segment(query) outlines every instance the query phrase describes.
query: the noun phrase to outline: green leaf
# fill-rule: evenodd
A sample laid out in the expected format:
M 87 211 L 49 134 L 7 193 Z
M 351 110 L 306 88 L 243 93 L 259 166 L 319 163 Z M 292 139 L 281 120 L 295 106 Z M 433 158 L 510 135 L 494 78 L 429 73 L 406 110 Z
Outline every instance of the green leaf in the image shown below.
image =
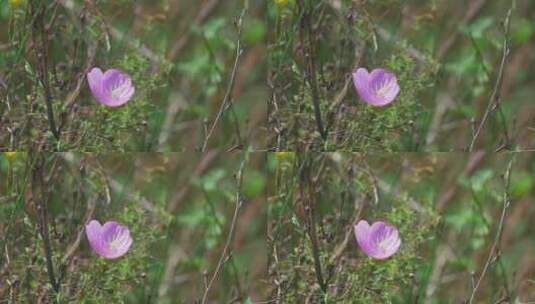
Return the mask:
M 529 192 L 532 187 L 533 183 L 533 179 L 530 174 L 524 171 L 520 171 L 522 172 L 513 173 L 510 188 L 511 195 L 514 199 L 518 199 L 525 195 L 525 194 Z
M 516 20 L 513 21 L 511 27 L 511 39 L 514 44 L 522 44 L 528 41 L 533 33 L 533 23 L 528 20 L 529 19 L 523 18 L 522 19 Z

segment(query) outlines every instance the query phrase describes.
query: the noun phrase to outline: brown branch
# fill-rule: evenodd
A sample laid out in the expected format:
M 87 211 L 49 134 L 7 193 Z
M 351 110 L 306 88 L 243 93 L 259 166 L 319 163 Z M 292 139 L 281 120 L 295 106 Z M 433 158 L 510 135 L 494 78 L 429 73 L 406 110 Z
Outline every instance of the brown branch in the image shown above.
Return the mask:
M 246 154 L 240 165 L 240 167 L 236 175 L 237 187 L 235 202 L 235 207 L 233 216 L 225 245 L 222 252 L 215 270 L 212 275 L 205 288 L 202 299 L 202 304 L 206 304 L 207 303 L 210 290 L 218 276 L 218 275 L 222 268 L 224 263 L 231 258 L 231 249 L 230 249 L 234 236 L 240 211 L 243 206 L 244 202 L 241 191 L 242 191 L 243 172 L 247 156 Z
M 79 228 L 76 238 L 74 241 L 69 247 L 61 260 L 60 267 L 63 276 L 64 272 L 63 270 L 67 268 L 72 258 L 79 247 L 85 230 L 85 226 L 93 217 L 94 212 L 96 207 L 96 197 L 94 197 L 89 200 L 84 218 L 82 227 Z
M 468 303 L 472 304 L 475 299 L 478 290 L 490 266 L 495 260 L 499 258 L 499 249 L 501 238 L 503 231 L 505 219 L 509 208 L 511 204 L 510 194 L 509 196 L 511 173 L 515 155 L 513 154 L 507 166 L 506 171 L 504 175 L 504 189 L 502 210 L 495 237 L 490 251 L 485 264 L 481 273 L 477 280 L 476 280 L 471 292 L 471 294 Z
M 96 51 L 98 47 L 98 39 L 93 47 L 89 47 L 86 62 L 85 67 L 81 74 L 78 77 L 74 88 L 67 96 L 64 103 L 66 110 L 62 113 L 60 115 L 61 120 L 60 125 L 58 128 L 60 132 L 65 126 L 67 124 L 68 116 L 73 110 L 76 102 L 81 91 L 82 86 L 85 80 L 86 80 L 86 76 L 90 69 L 93 67 L 96 54 Z
M 469 152 L 473 151 L 475 145 L 483 129 L 485 124 L 490 116 L 491 112 L 495 111 L 499 107 L 500 103 L 500 93 L 502 85 L 504 72 L 506 63 L 510 53 L 509 41 L 510 21 L 513 10 L 515 6 L 515 0 L 512 0 L 512 6 L 508 11 L 506 17 L 504 21 L 504 37 L 502 49 L 502 55 L 497 77 L 489 102 L 483 116 L 474 133 L 470 144 L 468 148 Z
M 232 91 L 234 87 L 237 72 L 240 59 L 243 52 L 241 40 L 242 27 L 243 23 L 243 18 L 247 10 L 244 8 L 237 21 L 236 24 L 238 31 L 238 36 L 237 40 L 236 53 L 231 75 L 227 88 L 226 92 L 217 114 L 204 140 L 201 150 L 202 152 L 206 151 L 207 146 L 210 139 L 220 119 L 222 118 L 223 114 L 228 107 L 232 109 L 233 105 L 232 98 Z M 239 130 L 239 126 L 236 126 L 236 130 L 238 138 L 238 142 L 241 142 L 241 138 Z M 236 122 L 238 121 L 234 113 L 234 118 Z
M 349 227 L 347 227 L 346 233 L 344 239 L 341 244 L 338 245 L 335 249 L 333 254 L 330 258 L 329 260 L 329 264 L 332 265 L 338 261 L 349 244 L 349 243 L 352 238 L 354 227 L 358 222 L 361 218 L 361 214 L 364 206 L 363 204 L 358 204 L 355 202 L 356 215 L 353 221 Z

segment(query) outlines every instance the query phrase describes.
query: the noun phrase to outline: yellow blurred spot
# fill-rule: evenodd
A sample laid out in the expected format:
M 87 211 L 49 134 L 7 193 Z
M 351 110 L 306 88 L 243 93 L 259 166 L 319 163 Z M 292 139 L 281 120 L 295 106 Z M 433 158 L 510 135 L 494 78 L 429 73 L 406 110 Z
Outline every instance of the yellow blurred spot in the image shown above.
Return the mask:
M 17 156 L 18 152 L 5 152 L 4 154 L 5 158 L 9 159 L 7 160 L 11 160 L 13 159 Z
M 274 152 L 275 156 L 280 160 L 293 157 L 294 153 L 295 152 Z
M 24 3 L 24 0 L 9 0 L 8 2 L 10 7 L 12 8 L 16 8 L 20 6 Z
M 280 6 L 284 6 L 284 5 L 288 4 L 289 0 L 275 0 L 275 3 Z

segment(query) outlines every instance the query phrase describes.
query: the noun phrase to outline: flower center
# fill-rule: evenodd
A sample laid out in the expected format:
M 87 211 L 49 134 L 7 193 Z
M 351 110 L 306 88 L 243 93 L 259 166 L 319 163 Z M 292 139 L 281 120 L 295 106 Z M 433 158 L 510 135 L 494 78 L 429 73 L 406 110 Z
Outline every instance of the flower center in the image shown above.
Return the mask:
M 109 244 L 110 248 L 114 250 L 118 249 L 119 248 L 121 244 L 119 240 L 116 238 L 112 240 Z
M 123 90 L 123 83 L 119 83 L 113 86 L 112 87 L 110 91 L 110 95 L 115 99 L 121 98 L 120 97 L 120 96 Z
M 388 238 L 384 238 L 378 242 L 377 245 L 380 249 L 386 249 L 389 242 L 389 239 Z
M 392 87 L 393 83 L 392 81 L 383 81 L 381 84 L 376 87 L 375 92 L 377 96 L 384 98 L 386 94 L 390 89 Z
M 392 234 L 385 231 L 383 231 L 377 239 L 376 241 L 376 245 L 379 249 L 384 250 L 389 250 L 389 249 L 392 245 L 393 237 L 392 239 Z
M 118 231 L 116 231 L 113 235 L 109 241 L 109 245 L 110 249 L 115 250 L 117 250 L 121 248 L 122 246 L 122 241 L 121 243 L 122 238 L 122 234 Z

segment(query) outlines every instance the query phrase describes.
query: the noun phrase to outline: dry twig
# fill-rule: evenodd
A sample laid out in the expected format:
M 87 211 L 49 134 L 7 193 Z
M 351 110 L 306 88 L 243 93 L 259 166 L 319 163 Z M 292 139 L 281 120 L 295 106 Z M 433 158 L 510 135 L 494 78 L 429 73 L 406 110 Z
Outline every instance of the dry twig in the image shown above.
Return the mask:
M 246 9 L 245 7 L 236 22 L 237 29 L 238 31 L 237 36 L 238 36 L 237 40 L 236 53 L 230 79 L 227 88 L 226 92 L 217 114 L 208 132 L 205 137 L 201 150 L 203 153 L 206 149 L 209 141 L 218 123 L 222 117 L 224 112 L 229 108 L 233 109 L 232 93 L 234 86 L 239 63 L 241 56 L 243 53 L 241 38 L 243 19 L 246 13 Z M 241 142 L 241 137 L 238 124 L 237 126 L 237 119 L 235 119 L 236 129 L 239 144 Z
M 243 172 L 246 161 L 247 155 L 245 155 L 241 163 L 238 171 L 236 175 L 237 191 L 236 189 L 235 207 L 230 227 L 225 245 L 222 252 L 215 270 L 212 275 L 205 288 L 202 299 L 202 304 L 207 303 L 210 290 L 218 276 L 223 266 L 231 257 L 231 246 L 234 236 L 238 218 L 240 211 L 243 206 L 244 202 L 241 191 L 242 191 Z
M 500 93 L 503 80 L 503 76 L 505 68 L 506 63 L 510 53 L 509 41 L 510 21 L 513 10 L 515 6 L 515 1 L 513 0 L 511 7 L 508 11 L 506 17 L 504 21 L 504 38 L 502 48 L 502 55 L 497 77 L 490 99 L 485 112 L 474 133 L 470 144 L 468 148 L 469 152 L 473 151 L 476 143 L 491 113 L 497 109 L 500 105 Z
M 481 273 L 475 282 L 472 289 L 470 297 L 468 303 L 471 304 L 475 299 L 479 288 L 491 264 L 497 259 L 499 259 L 499 248 L 505 220 L 509 208 L 511 204 L 511 201 L 509 193 L 510 189 L 510 183 L 512 168 L 514 160 L 514 154 L 513 154 L 507 166 L 506 171 L 504 175 L 504 189 L 502 210 L 496 233 L 491 249 L 489 253 L 485 264 Z

